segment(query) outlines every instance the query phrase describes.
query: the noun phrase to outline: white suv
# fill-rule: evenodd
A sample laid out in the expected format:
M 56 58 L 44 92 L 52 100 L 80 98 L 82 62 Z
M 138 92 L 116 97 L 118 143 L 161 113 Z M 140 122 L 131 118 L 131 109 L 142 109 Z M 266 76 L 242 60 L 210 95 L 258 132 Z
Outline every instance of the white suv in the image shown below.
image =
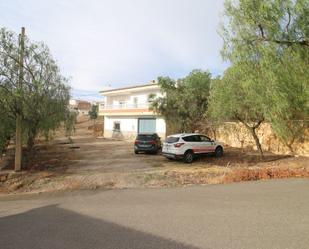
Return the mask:
M 169 159 L 183 159 L 187 163 L 192 163 L 195 156 L 203 154 L 207 154 L 211 153 L 220 158 L 223 154 L 223 145 L 215 141 L 204 135 L 195 133 L 184 133 L 182 134 L 177 134 L 168 136 L 163 144 L 162 154 Z

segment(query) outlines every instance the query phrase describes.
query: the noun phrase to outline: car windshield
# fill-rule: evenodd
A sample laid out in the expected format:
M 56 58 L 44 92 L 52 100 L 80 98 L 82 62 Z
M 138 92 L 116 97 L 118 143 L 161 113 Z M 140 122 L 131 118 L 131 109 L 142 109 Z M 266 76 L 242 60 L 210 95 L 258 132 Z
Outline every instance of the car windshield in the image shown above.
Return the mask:
M 172 137 L 167 137 L 165 141 L 167 143 L 174 143 L 179 141 L 179 137 L 175 137 L 171 136 Z
M 151 134 L 139 134 L 136 139 L 139 140 L 146 141 L 150 141 L 155 139 L 155 136 Z

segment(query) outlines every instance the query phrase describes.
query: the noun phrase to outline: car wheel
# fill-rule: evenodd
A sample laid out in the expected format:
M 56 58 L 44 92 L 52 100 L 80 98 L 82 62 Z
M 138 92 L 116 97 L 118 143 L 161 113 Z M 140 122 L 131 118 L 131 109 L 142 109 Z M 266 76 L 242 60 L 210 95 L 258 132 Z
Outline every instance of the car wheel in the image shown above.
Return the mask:
M 138 150 L 134 150 L 135 155 L 136 154 L 139 154 L 139 151 Z
M 219 148 L 218 146 L 215 150 L 215 156 L 218 157 L 222 157 L 223 155 L 223 148 L 219 146 Z
M 187 163 L 192 163 L 194 159 L 194 153 L 191 151 L 187 151 L 184 156 L 184 162 Z

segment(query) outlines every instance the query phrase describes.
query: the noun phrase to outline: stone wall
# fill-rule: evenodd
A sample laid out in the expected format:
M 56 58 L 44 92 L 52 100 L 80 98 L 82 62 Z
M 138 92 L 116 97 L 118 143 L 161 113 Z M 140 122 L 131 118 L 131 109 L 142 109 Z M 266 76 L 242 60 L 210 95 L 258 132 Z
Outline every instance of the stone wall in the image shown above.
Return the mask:
M 219 127 L 215 135 L 216 140 L 220 141 L 228 145 L 233 147 L 244 148 L 249 148 L 256 149 L 255 143 L 251 135 L 243 124 L 234 122 L 228 122 Z M 272 152 L 276 154 L 290 154 L 290 150 L 274 135 L 269 124 L 262 124 L 257 131 L 263 150 L 266 151 Z M 301 142 L 296 143 L 293 145 L 294 153 L 300 155 L 309 156 L 309 131 L 307 131 L 303 138 Z M 210 136 L 214 137 L 214 134 L 209 134 Z

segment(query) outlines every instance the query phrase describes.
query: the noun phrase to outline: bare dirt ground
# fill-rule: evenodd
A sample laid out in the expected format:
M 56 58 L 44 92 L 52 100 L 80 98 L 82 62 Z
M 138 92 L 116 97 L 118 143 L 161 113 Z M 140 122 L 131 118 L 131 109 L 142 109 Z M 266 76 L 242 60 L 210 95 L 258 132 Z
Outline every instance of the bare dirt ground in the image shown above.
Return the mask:
M 218 158 L 209 156 L 199 159 L 190 165 L 177 161 L 169 161 L 160 155 L 134 154 L 132 142 L 107 139 L 100 137 L 95 137 L 91 129 L 92 123 L 87 118 L 79 119 L 72 143 L 59 132 L 51 143 L 38 145 L 33 159 L 27 170 L 20 173 L 14 173 L 8 168 L 0 173 L 0 193 L 4 194 L 11 193 L 33 193 L 82 189 L 111 188 L 167 187 L 200 184 L 211 184 L 226 183 L 238 181 L 296 177 L 309 177 L 309 157 L 294 157 L 267 153 L 264 162 L 255 151 L 226 147 L 224 157 Z

